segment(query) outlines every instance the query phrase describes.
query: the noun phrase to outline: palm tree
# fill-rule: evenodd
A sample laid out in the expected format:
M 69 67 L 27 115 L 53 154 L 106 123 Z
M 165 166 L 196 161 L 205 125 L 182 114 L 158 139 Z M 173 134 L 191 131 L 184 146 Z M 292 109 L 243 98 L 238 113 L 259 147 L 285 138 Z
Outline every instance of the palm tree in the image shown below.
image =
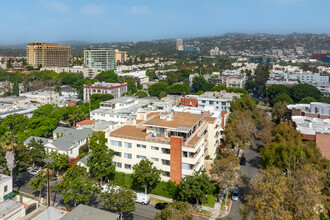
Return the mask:
M 5 133 L 0 142 L 2 147 L 5 151 L 6 152 L 5 159 L 6 157 L 7 166 L 10 171 L 10 175 L 13 176 L 13 170 L 15 163 L 15 149 L 17 146 L 17 141 L 15 136 L 14 136 L 10 131 Z

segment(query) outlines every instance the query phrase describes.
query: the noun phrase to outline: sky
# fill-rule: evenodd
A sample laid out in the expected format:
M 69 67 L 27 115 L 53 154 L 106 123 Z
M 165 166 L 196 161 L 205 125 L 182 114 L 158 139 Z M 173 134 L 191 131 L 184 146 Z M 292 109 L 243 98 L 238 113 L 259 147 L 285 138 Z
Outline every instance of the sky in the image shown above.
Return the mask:
M 330 0 L 93 0 L 0 0 L 0 44 L 11 44 L 33 42 L 83 41 L 96 43 L 101 42 L 157 40 L 158 39 L 198 37 L 221 35 L 227 33 L 261 33 L 284 34 L 296 32 L 301 33 L 330 33 Z

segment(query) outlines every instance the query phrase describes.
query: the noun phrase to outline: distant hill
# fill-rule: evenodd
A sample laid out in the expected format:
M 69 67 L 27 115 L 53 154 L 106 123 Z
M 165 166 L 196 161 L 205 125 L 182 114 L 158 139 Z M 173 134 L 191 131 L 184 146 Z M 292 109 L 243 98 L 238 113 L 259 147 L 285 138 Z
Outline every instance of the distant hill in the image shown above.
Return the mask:
M 191 38 L 183 39 L 185 45 L 193 45 L 200 48 L 199 55 L 208 55 L 210 49 L 217 47 L 221 50 L 231 52 L 248 50 L 257 53 L 264 53 L 268 50 L 275 49 L 294 49 L 297 47 L 303 47 L 306 49 L 306 53 L 314 53 L 323 50 L 330 52 L 330 35 L 328 34 L 294 33 L 286 35 L 270 34 L 259 33 L 255 34 L 233 33 L 229 33 L 219 36 L 215 36 Z M 70 45 L 72 48 L 72 52 L 73 56 L 82 56 L 84 48 L 114 48 L 127 51 L 129 55 L 144 56 L 157 56 L 176 57 L 181 54 L 175 50 L 175 39 L 163 39 L 161 40 L 130 42 L 112 42 L 96 43 L 77 41 L 63 41 L 58 43 L 62 45 Z M 26 44 L 18 44 L 16 45 L 0 45 L 0 56 L 8 55 L 19 56 L 26 56 Z

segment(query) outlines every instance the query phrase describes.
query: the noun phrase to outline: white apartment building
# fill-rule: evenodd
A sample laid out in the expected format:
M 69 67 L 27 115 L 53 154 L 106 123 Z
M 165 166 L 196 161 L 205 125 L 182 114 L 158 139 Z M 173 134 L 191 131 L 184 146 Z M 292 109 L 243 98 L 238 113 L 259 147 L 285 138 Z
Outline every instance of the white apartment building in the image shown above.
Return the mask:
M 239 93 L 228 93 L 224 91 L 219 91 L 221 92 L 206 92 L 198 97 L 197 96 L 198 103 L 198 107 L 204 108 L 207 109 L 212 109 L 222 111 L 230 111 L 230 103 L 233 99 L 234 97 L 238 97 L 238 98 L 242 95 Z
M 112 122 L 121 124 L 121 125 L 129 123 L 135 123 L 134 120 L 140 120 L 138 113 L 147 113 L 151 111 L 170 111 L 171 107 L 173 106 L 175 102 L 158 100 L 157 98 L 146 98 L 140 99 L 130 96 L 125 96 L 107 101 L 100 103 L 100 108 L 92 111 L 91 114 L 91 120 L 98 120 Z
M 92 79 L 95 78 L 96 75 L 100 73 L 103 69 L 90 68 L 86 68 L 82 66 L 75 66 L 71 67 L 44 67 L 40 69 L 42 71 L 47 70 L 52 71 L 58 73 L 66 72 L 71 73 L 83 73 L 84 78 L 88 78 Z
M 90 96 L 94 94 L 109 94 L 113 96 L 114 98 L 118 98 L 128 91 L 127 89 L 128 85 L 127 83 L 119 84 L 121 83 L 111 83 L 99 82 L 95 82 L 94 84 L 90 86 L 86 85 L 83 86 L 83 99 L 84 101 L 88 101 L 90 100 Z
M 207 140 L 208 136 L 207 134 L 208 122 L 204 119 L 204 115 L 200 114 L 194 114 L 183 112 L 170 112 L 166 113 L 154 113 L 145 120 L 140 122 L 134 126 L 126 125 L 111 132 L 108 142 L 108 146 L 116 152 L 113 158 L 113 162 L 116 166 L 117 171 L 128 173 L 133 173 L 132 167 L 142 159 L 148 159 L 152 161 L 155 167 L 162 170 L 161 179 L 165 181 L 170 180 L 174 182 L 179 183 L 184 176 L 193 175 L 194 171 L 199 171 L 204 169 L 204 159 Z
M 4 202 L 3 201 L 12 197 L 16 194 L 13 193 L 13 178 L 10 176 L 2 174 L 0 174 L 0 202 Z
M 137 85 L 141 85 L 146 83 L 149 82 L 149 78 L 150 77 L 146 76 L 146 70 L 140 70 L 136 71 L 128 72 L 127 73 L 116 71 L 116 72 L 118 76 L 128 77 L 132 77 L 132 78 L 137 80 Z
M 43 105 L 46 104 L 58 104 L 60 100 L 60 98 L 59 93 L 55 92 L 47 92 L 31 91 L 33 92 L 20 93 L 19 97 L 20 96 L 22 96 L 26 97 L 26 99 L 33 103 L 39 103 Z

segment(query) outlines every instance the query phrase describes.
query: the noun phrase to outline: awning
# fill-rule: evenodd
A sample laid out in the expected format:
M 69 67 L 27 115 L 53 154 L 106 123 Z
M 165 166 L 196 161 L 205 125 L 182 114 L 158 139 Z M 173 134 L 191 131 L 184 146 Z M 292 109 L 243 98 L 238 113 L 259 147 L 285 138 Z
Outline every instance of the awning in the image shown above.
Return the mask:
M 15 196 L 15 193 L 13 192 L 11 192 L 9 193 L 5 195 L 4 195 L 3 199 L 6 200 Z

